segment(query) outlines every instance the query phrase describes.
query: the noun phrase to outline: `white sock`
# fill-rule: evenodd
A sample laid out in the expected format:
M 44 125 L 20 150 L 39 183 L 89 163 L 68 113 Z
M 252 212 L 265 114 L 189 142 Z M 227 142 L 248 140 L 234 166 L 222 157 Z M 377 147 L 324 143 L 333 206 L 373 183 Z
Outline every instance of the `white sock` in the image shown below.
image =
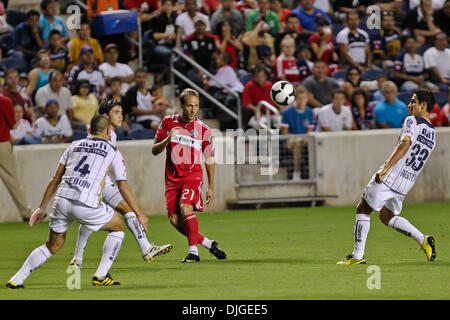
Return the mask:
M 136 240 L 141 250 L 142 254 L 145 254 L 149 248 L 153 247 L 152 246 L 148 240 L 147 240 L 145 231 L 140 223 L 137 219 L 136 214 L 133 212 L 129 212 L 124 215 L 126 223 L 128 228 L 131 232 Z
M 354 258 L 359 260 L 363 258 L 367 236 L 369 232 L 370 228 L 370 215 L 357 213 L 356 216 L 356 220 L 354 228 L 354 249 L 352 254 Z
M 79 228 L 78 229 L 78 237 L 77 239 L 75 251 L 73 259 L 76 259 L 79 265 L 81 265 L 83 260 L 84 251 L 88 241 L 92 233 L 92 231 L 83 225 L 80 224 Z
M 189 246 L 188 253 L 188 254 L 190 253 L 194 254 L 198 256 L 198 247 L 196 246 Z
M 123 241 L 124 236 L 124 232 L 120 231 L 115 231 L 109 233 L 105 240 L 103 248 L 103 254 L 99 265 L 95 275 L 101 278 L 105 277 L 107 274 L 119 252 Z
M 9 280 L 18 285 L 22 285 L 25 280 L 31 273 L 33 271 L 39 267 L 47 261 L 52 255 L 46 246 L 47 245 L 42 245 L 31 252 L 31 253 L 26 260 L 23 265 L 17 273 Z
M 409 221 L 404 218 L 399 216 L 395 216 L 389 221 L 388 226 L 401 233 L 405 235 L 409 236 L 413 238 L 421 245 L 423 244 L 425 237 L 419 230 L 412 225 Z
M 211 249 L 212 242 L 213 241 L 207 238 L 205 236 L 204 239 L 201 244 L 203 246 L 208 249 Z

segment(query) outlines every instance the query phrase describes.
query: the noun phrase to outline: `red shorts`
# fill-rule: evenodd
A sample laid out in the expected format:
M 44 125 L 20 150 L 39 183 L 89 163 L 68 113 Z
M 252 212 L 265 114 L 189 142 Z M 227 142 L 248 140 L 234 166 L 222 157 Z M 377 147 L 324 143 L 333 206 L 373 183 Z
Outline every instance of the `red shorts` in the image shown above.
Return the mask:
M 180 213 L 180 204 L 185 203 L 193 206 L 194 211 L 203 211 L 203 202 L 201 194 L 203 182 L 199 179 L 186 179 L 178 183 L 174 183 L 166 186 L 166 202 L 167 212 L 169 217 L 176 213 Z

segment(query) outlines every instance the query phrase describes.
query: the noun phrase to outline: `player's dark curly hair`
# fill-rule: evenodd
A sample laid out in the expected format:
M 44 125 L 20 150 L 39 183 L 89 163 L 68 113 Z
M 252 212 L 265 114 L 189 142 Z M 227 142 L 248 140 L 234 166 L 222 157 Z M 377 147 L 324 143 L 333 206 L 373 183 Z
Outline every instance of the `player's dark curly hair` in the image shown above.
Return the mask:
M 121 106 L 121 104 L 119 101 L 112 99 L 103 99 L 100 104 L 99 109 L 99 114 L 102 115 L 108 115 L 112 108 L 113 108 L 118 105 L 119 106 Z
M 435 103 L 435 98 L 433 92 L 429 91 L 431 90 L 423 89 L 418 89 L 413 93 L 415 93 L 419 104 L 425 102 L 426 102 L 427 106 L 427 112 L 431 112 L 434 107 Z

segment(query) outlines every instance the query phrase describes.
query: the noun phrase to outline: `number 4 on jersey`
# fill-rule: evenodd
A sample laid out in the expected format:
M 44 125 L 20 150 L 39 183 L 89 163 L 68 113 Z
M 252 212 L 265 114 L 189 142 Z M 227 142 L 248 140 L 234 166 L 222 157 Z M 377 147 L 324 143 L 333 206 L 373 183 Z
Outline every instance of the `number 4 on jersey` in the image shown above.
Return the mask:
M 86 161 L 87 157 L 88 156 L 84 156 L 78 163 L 74 170 L 75 171 L 80 173 L 81 175 L 81 177 L 83 177 L 90 173 L 89 166 L 89 164 L 85 164 L 81 169 L 81 165 Z

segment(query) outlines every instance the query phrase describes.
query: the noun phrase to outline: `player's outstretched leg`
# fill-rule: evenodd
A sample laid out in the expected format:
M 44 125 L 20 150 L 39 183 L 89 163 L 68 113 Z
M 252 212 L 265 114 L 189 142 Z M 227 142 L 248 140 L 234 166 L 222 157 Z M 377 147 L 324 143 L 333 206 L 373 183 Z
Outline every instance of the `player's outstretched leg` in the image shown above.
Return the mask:
M 103 254 L 99 265 L 93 277 L 92 282 L 93 286 L 106 286 L 121 285 L 118 281 L 113 280 L 109 273 L 109 269 L 110 269 L 120 250 L 123 240 L 125 227 L 121 218 L 115 213 L 113 217 L 102 229 L 109 232 L 105 240 L 103 248 Z
M 407 236 L 414 238 L 421 247 L 427 257 L 428 261 L 434 261 L 436 257 L 435 240 L 433 236 L 426 236 L 423 234 L 406 219 L 402 217 L 394 215 L 392 211 L 385 207 L 384 206 L 380 212 L 380 219 L 384 224 L 393 229 Z
M 63 247 L 65 240 L 65 233 L 56 233 L 50 230 L 48 239 L 47 243 L 33 250 L 17 273 L 10 279 L 6 285 L 7 288 L 11 289 L 15 289 L 24 288 L 23 283 L 27 278 L 33 271 L 41 266 L 53 255 Z
M 372 208 L 368 205 L 364 199 L 361 199 L 360 203 L 358 204 L 356 212 L 356 221 L 354 227 L 354 249 L 352 254 L 346 256 L 344 260 L 336 262 L 339 264 L 346 265 L 357 264 L 366 264 L 366 260 L 364 258 L 364 253 L 367 236 L 369 232 L 370 228 L 370 215 Z
M 80 225 L 78 229 L 78 235 L 76 243 L 75 251 L 74 256 L 71 261 L 70 265 L 73 269 L 80 268 L 81 268 L 82 265 L 84 252 L 88 241 L 92 233 L 92 231 L 88 229 L 88 228 L 81 224 Z

